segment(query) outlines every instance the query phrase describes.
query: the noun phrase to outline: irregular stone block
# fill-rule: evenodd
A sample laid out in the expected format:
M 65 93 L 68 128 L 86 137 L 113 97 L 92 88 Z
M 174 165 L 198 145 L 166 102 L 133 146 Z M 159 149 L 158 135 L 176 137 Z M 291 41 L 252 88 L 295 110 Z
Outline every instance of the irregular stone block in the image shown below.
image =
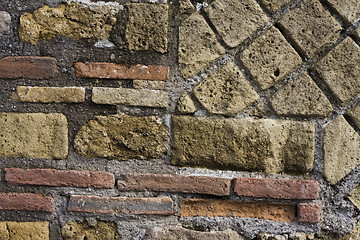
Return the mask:
M 68 152 L 68 126 L 66 117 L 62 114 L 52 113 L 53 114 L 37 113 L 0 113 L 0 156 L 4 157 L 25 158 L 66 159 Z
M 183 21 L 179 28 L 179 37 L 178 58 L 181 75 L 185 78 L 189 78 L 216 61 L 218 59 L 225 53 L 225 49 L 217 42 L 216 36 L 208 25 L 203 17 L 199 13 L 195 13 Z
M 0 193 L 0 210 L 9 210 L 34 211 L 53 212 L 54 210 L 54 199 L 50 196 L 44 196 L 36 194 L 28 193 Z
M 153 158 L 157 158 L 166 153 L 167 135 L 167 129 L 159 119 L 153 116 L 147 117 L 137 117 L 126 115 L 111 115 L 107 116 L 96 116 L 82 127 L 75 138 L 74 143 L 76 152 L 89 158 L 104 158 L 122 160 L 127 160 L 137 158 L 144 159 Z
M 237 0 L 219 0 L 212 2 L 209 7 L 205 9 L 211 21 L 220 35 L 223 39 L 226 44 L 231 47 L 235 47 L 253 34 L 264 25 L 269 19 L 262 10 L 255 0 L 235 1 Z
M 144 80 L 133 80 L 133 87 L 136 89 L 146 89 L 159 90 L 163 90 L 165 87 L 165 83 L 164 81 L 160 81 Z
M 1 222 L 5 224 L 7 228 L 5 232 L 0 231 L 0 239 L 23 240 L 49 240 L 49 222 Z M 8 236 L 8 238 L 1 238 L 3 233 L 4 234 Z
M 344 106 L 355 97 L 359 94 L 360 90 L 360 83 L 359 79 L 360 73 L 360 66 L 359 62 L 360 56 L 360 48 L 352 39 L 348 37 L 341 43 L 329 52 L 329 54 L 322 59 L 316 64 L 315 69 L 323 80 L 324 80 L 329 87 L 331 91 L 337 98 L 342 106 Z
M 360 103 L 358 104 L 356 104 L 358 105 L 354 107 L 349 110 L 348 109 L 347 115 L 350 116 L 350 117 L 358 128 L 360 128 Z
M 168 38 L 168 12 L 169 8 L 167 4 L 138 3 L 131 3 L 126 5 L 128 12 L 128 20 L 125 33 L 125 38 L 129 45 L 129 49 L 134 50 L 154 50 L 163 53 L 167 52 Z
M 308 74 L 305 73 L 290 81 L 281 89 L 276 92 L 271 99 L 271 104 L 273 108 L 278 115 L 289 116 L 314 117 L 325 117 L 330 115 L 334 110 L 331 104 L 322 91 L 318 87 Z
M 249 70 L 253 78 L 263 90 L 271 87 L 275 84 L 283 79 L 295 70 L 300 65 L 302 61 L 300 57 L 278 30 L 274 26 L 272 28 L 259 37 L 246 49 L 240 54 L 240 59 Z
M 341 30 L 341 26 L 321 4 L 318 0 L 306 0 L 299 3 L 297 7 L 286 13 L 279 21 L 280 24 L 290 36 L 291 38 L 295 40 L 298 45 L 302 50 L 304 55 L 308 58 L 311 58 L 328 46 L 335 42 L 338 38 L 338 35 Z
M 91 239 L 92 240 L 118 240 L 121 238 L 117 232 L 117 227 L 115 222 L 96 221 L 96 225 L 90 225 L 86 222 L 68 222 L 61 228 L 62 237 L 66 240 Z
M 9 232 L 7 228 L 7 226 L 6 222 L 0 222 L 0 238 L 1 240 L 5 240 L 10 239 Z
M 333 8 L 342 15 L 342 16 L 349 24 L 353 24 L 354 22 L 360 18 L 360 5 L 358 1 L 356 0 L 328 0 L 328 1 Z
M 315 131 L 315 127 L 313 123 L 309 122 L 305 122 L 263 119 L 265 120 L 212 118 L 200 117 L 174 116 L 172 130 L 172 164 L 182 166 L 201 167 L 215 169 L 243 170 L 250 171 L 259 171 L 271 173 L 288 172 L 306 173 L 313 170 Z
M 230 61 L 208 77 L 194 88 L 193 93 L 206 110 L 211 113 L 222 114 L 229 116 L 233 116 L 240 113 L 241 111 L 254 102 L 259 99 L 259 96 L 236 65 L 231 61 Z
M 324 167 L 323 171 L 326 178 L 331 184 L 335 184 L 352 171 L 354 168 L 360 164 L 360 137 L 356 131 L 349 125 L 343 116 L 338 116 L 338 117 L 326 124 L 323 129 L 323 140 L 324 162 Z
M 293 1 L 289 0 L 275 0 L 277 1 L 271 0 L 261 0 L 261 2 L 269 12 L 274 13 L 278 11 L 291 2 Z
M 11 31 L 10 27 L 11 21 L 11 16 L 8 12 L 4 11 L 0 11 L 0 36 L 7 34 L 9 34 Z
M 193 101 L 189 95 L 189 94 L 185 93 L 187 94 L 182 95 L 179 99 L 177 105 L 177 110 L 179 113 L 186 114 L 190 114 L 196 112 L 197 109 Z
M 195 10 L 195 8 L 192 4 L 190 0 L 179 0 L 179 6 L 180 4 L 179 8 L 180 14 L 189 14 Z

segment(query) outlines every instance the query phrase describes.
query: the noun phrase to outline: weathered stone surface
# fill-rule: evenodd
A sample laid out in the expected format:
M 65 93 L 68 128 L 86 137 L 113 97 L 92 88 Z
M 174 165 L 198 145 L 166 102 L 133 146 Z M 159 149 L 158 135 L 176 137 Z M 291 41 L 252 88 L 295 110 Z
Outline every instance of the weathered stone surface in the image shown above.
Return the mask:
M 271 220 L 276 221 L 291 222 L 295 220 L 295 205 L 291 204 L 280 204 L 268 202 L 248 202 L 236 201 L 224 200 L 202 199 L 184 199 L 182 202 L 181 217 L 192 217 L 196 216 L 209 217 L 230 217 L 228 216 L 236 217 L 257 218 Z
M 322 91 L 318 87 L 308 74 L 305 73 L 290 81 L 271 98 L 271 104 L 276 113 L 280 115 L 289 116 L 314 117 L 325 117 L 331 114 L 334 110 L 331 104 Z
M 16 100 L 24 102 L 32 102 L 37 103 L 35 102 L 46 103 L 77 103 L 85 101 L 85 88 L 79 87 L 37 87 L 21 86 L 16 87 L 16 92 L 13 97 Z
M 360 18 L 360 5 L 358 1 L 356 0 L 328 0 L 328 1 L 334 9 L 338 12 L 346 19 L 348 23 L 353 24 L 356 20 Z
M 322 7 L 321 3 L 317 0 L 307 0 L 300 2 L 297 7 L 286 13 L 279 21 L 280 25 L 284 28 L 291 38 L 295 40 L 298 45 L 303 51 L 307 58 L 311 58 L 326 47 L 333 43 L 338 39 L 338 35 L 341 30 L 341 26 L 330 14 L 327 10 Z
M 350 116 L 350 117 L 357 127 L 360 128 L 360 103 L 358 104 L 356 104 L 358 105 L 354 107 L 349 110 L 348 109 L 347 115 Z
M 303 173 L 311 171 L 313 167 L 314 153 L 315 127 L 313 123 L 308 122 L 286 121 L 266 119 L 262 120 L 244 119 L 224 119 L 199 117 L 173 116 L 172 139 L 172 164 L 183 166 L 191 166 L 218 169 L 257 171 L 262 171 L 270 173 L 289 172 L 294 172 Z
M 72 2 L 74 3 L 64 5 L 60 5 L 56 8 L 51 8 L 46 5 L 36 10 L 32 13 L 24 13 L 20 18 L 20 24 L 19 35 L 21 41 L 29 42 L 36 44 L 41 39 L 49 40 L 59 35 L 63 35 L 72 37 L 77 40 L 86 39 L 108 39 L 111 31 L 116 22 L 116 15 L 120 8 L 120 4 L 116 3 L 111 3 L 101 4 L 93 3 L 81 4 Z
M 192 4 L 190 0 L 179 0 L 179 10 L 181 14 L 188 14 L 194 11 L 195 9 L 195 8 Z
M 211 21 L 214 25 L 216 29 L 223 39 L 226 44 L 231 47 L 235 47 L 253 34 L 257 30 L 261 28 L 269 19 L 262 10 L 255 0 L 238 1 L 234 0 L 219 0 L 212 2 L 209 7 L 205 9 Z
M 90 239 L 93 240 L 116 240 L 120 239 L 120 238 L 117 232 L 117 227 L 115 222 L 96 221 L 96 225 L 90 225 L 86 222 L 68 222 L 61 228 L 62 237 L 66 240 Z
M 186 93 L 180 97 L 177 104 L 177 110 L 179 113 L 186 114 L 190 114 L 196 112 L 197 109 L 193 101 L 189 95 L 189 94 Z
M 179 28 L 179 46 L 178 50 L 179 54 L 179 63 L 180 71 L 184 78 L 188 78 L 194 75 L 209 65 L 214 62 L 224 54 L 225 54 L 225 50 L 217 41 L 215 35 L 202 16 L 198 13 L 195 13 L 183 21 Z
M 168 96 L 167 92 L 160 90 L 139 89 L 121 88 L 114 88 L 94 87 L 92 90 L 92 102 L 99 104 L 110 104 L 114 105 L 121 104 L 136 106 L 155 107 L 167 107 L 168 103 Z
M 11 31 L 10 27 L 11 21 L 11 17 L 9 13 L 5 11 L 0 11 L 0 36 L 7 34 L 9 34 Z
M 219 114 L 223 114 L 229 116 L 233 116 L 239 113 L 248 106 L 260 98 L 238 67 L 236 66 L 234 62 L 230 61 L 223 66 L 217 71 L 212 74 L 194 88 L 193 93 L 206 110 L 212 113 Z
M 337 98 L 343 106 L 347 104 L 351 99 L 357 96 L 360 92 L 360 83 L 359 79 L 360 73 L 360 66 L 359 62 L 360 56 L 360 48 L 352 39 L 348 37 L 340 44 L 330 51 L 330 53 L 318 62 L 315 68 L 316 70 L 329 87 L 332 92 Z
M 249 111 L 248 113 L 250 116 L 263 117 L 269 116 L 273 114 L 271 107 L 269 105 L 262 101 Z
M 280 235 L 275 234 L 265 233 L 261 233 L 257 236 L 256 240 L 313 240 L 314 238 L 314 234 L 309 234 L 298 232 L 294 233 L 286 234 L 278 234 Z M 324 240 L 323 238 L 322 240 Z
M 144 159 L 153 158 L 157 158 L 166 153 L 167 135 L 167 130 L 163 123 L 157 118 L 153 116 L 147 117 L 137 117 L 126 115 L 111 115 L 107 116 L 96 116 L 81 128 L 74 141 L 75 149 L 78 153 L 89 158 L 97 158 L 95 157 L 121 160 L 125 160 L 137 158 Z
M 360 209 L 360 186 L 356 186 L 358 187 L 354 188 L 349 197 L 348 197 L 357 208 Z
M 62 114 L 52 113 L 54 114 L 34 113 L 0 113 L 0 156 L 6 157 L 25 158 L 35 158 L 66 159 L 68 152 L 68 126 L 66 117 Z
M 271 87 L 291 73 L 300 65 L 302 61 L 300 57 L 283 36 L 275 27 L 273 27 L 258 38 L 240 55 L 240 59 L 249 70 L 254 79 L 260 87 L 263 90 Z
M 49 240 L 49 222 L 12 222 L 8 221 L 10 222 L 1 222 L 0 225 L 5 225 L 6 227 L 7 228 L 2 231 L 0 226 L 0 239 L 5 240 L 9 240 L 7 239 L 14 240 Z M 7 235 L 7 238 L 3 237 Z
M 337 118 L 326 124 L 323 130 L 323 140 L 324 162 L 324 174 L 327 179 L 331 184 L 335 184 L 353 170 L 356 166 L 360 164 L 360 137 L 356 131 L 349 125 L 343 116 L 338 116 Z
M 360 220 L 356 225 L 351 232 L 342 237 L 337 238 L 335 239 L 344 240 L 356 240 L 360 239 Z M 333 240 L 332 238 L 331 240 Z
M 163 228 L 159 227 L 154 227 L 148 230 L 143 240 L 180 240 L 178 239 L 187 240 L 205 240 L 203 239 L 210 240 L 243 240 L 243 238 L 238 235 L 235 231 L 229 229 L 224 231 L 201 232 L 199 231 L 191 230 L 184 228 L 176 226 L 172 226 Z
M 165 87 L 165 82 L 163 81 L 144 80 L 133 80 L 133 87 L 136 89 L 146 89 L 159 90 L 163 90 Z
M 291 2 L 291 0 L 261 0 L 261 2 L 266 8 L 269 12 L 274 13 L 278 11 L 283 8 L 283 7 Z
M 128 12 L 128 20 L 125 33 L 125 38 L 129 45 L 129 49 L 134 50 L 154 50 L 163 53 L 167 52 L 168 38 L 168 10 L 169 8 L 167 4 L 136 3 L 131 3 L 126 5 Z
M 6 222 L 0 222 L 0 239 L 2 240 L 6 240 L 10 239 L 9 235 L 9 231 L 7 230 L 7 226 Z

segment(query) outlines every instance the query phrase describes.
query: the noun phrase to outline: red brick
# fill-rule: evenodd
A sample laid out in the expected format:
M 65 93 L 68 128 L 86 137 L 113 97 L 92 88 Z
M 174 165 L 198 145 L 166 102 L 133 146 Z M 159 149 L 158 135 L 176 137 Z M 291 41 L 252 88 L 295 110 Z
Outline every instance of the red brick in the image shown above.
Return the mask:
M 55 186 L 61 186 L 80 187 L 109 188 L 113 188 L 115 184 L 115 178 L 113 174 L 108 172 L 98 171 L 85 171 L 67 170 L 45 169 L 31 169 L 9 168 L 4 169 L 6 172 L 5 179 L 9 185 L 32 185 Z
M 114 197 L 83 196 L 75 195 L 70 197 L 70 199 L 68 207 L 68 211 L 76 212 L 97 213 L 111 214 L 115 214 L 152 215 L 173 215 L 173 201 L 169 198 L 148 198 Z
M 118 181 L 118 189 L 122 191 L 153 191 L 172 192 L 195 193 L 218 195 L 219 196 L 229 195 L 230 191 L 231 179 L 218 178 L 214 177 L 198 176 L 189 176 L 171 175 L 149 174 L 124 174 L 123 177 L 124 181 Z
M 53 77 L 57 72 L 57 62 L 55 58 L 48 57 L 26 56 L 18 56 L 14 57 L 6 57 L 0 60 L 0 78 L 11 79 L 19 78 L 40 79 L 45 79 Z
M 36 211 L 53 212 L 54 210 L 54 201 L 52 197 L 50 196 L 44 196 L 36 194 L 28 193 L 0 193 L 0 209 L 3 210 L 21 210 Z
M 321 206 L 317 205 L 318 204 L 301 203 L 300 205 L 299 203 L 297 208 L 298 214 L 298 218 L 299 222 L 316 223 L 320 222 L 321 220 Z
M 167 80 L 168 76 L 168 66 L 152 65 L 140 65 L 142 64 L 135 65 L 131 65 L 119 64 L 103 62 L 94 62 L 87 64 L 85 64 L 77 61 L 74 65 L 76 72 L 76 76 L 82 78 L 96 78 L 119 79 L 131 79 L 154 80 Z
M 253 218 L 257 218 L 271 220 L 276 221 L 291 222 L 295 220 L 296 205 L 292 204 L 284 204 L 264 202 L 247 202 L 235 201 L 223 200 L 201 199 L 187 199 L 182 201 L 181 217 L 193 217 L 197 216 L 204 217 L 234 217 Z
M 284 199 L 315 199 L 318 197 L 318 193 L 319 183 L 314 180 L 291 180 L 269 179 L 245 178 L 236 178 L 235 183 L 234 190 L 236 194 L 240 196 L 257 197 L 267 198 Z

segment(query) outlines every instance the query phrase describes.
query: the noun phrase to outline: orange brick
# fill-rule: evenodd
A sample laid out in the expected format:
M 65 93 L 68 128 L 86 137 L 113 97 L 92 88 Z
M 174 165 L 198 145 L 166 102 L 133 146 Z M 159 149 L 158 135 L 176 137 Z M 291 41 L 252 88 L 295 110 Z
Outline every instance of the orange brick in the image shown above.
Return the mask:
M 36 194 L 28 193 L 0 193 L 0 209 L 3 210 L 19 210 L 36 211 L 53 212 L 54 210 L 54 199 L 50 196 L 44 196 Z

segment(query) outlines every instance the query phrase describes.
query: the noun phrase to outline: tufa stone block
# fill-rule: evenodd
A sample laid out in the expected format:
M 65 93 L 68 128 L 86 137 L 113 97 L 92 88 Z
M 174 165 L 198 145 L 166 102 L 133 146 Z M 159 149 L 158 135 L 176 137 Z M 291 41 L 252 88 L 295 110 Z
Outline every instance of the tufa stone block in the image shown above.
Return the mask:
M 263 5 L 270 13 L 274 13 L 278 11 L 284 7 L 288 4 L 292 2 L 291 0 L 260 0 Z
M 133 87 L 136 89 L 146 89 L 159 90 L 163 90 L 165 87 L 165 82 L 163 81 L 144 80 L 133 80 Z
M 189 95 L 188 93 L 184 93 L 179 99 L 177 104 L 177 108 L 176 108 L 179 113 L 184 114 L 190 114 L 196 112 L 197 109 L 193 101 Z
M 350 117 L 357 127 L 360 129 L 360 103 L 358 103 L 358 104 L 349 110 L 348 109 L 347 115 L 350 116 Z
M 357 20 L 360 18 L 360 6 L 358 1 L 356 0 L 328 0 L 328 1 L 333 8 L 346 20 L 348 24 L 352 24 Z
M 5 231 L 0 230 L 0 239 L 23 240 L 49 240 L 49 222 L 14 222 L 10 221 L 8 222 L 0 222 L 0 228 L 1 230 L 1 225 L 6 225 L 6 229 L 3 230 Z M 4 236 L 8 236 L 8 238 L 1 238 Z
M 117 226 L 115 222 L 96 221 L 96 225 L 91 225 L 86 222 L 73 222 L 69 221 L 62 227 L 61 231 L 62 237 L 66 240 L 90 239 L 93 240 L 118 240 L 121 238 L 117 232 Z

